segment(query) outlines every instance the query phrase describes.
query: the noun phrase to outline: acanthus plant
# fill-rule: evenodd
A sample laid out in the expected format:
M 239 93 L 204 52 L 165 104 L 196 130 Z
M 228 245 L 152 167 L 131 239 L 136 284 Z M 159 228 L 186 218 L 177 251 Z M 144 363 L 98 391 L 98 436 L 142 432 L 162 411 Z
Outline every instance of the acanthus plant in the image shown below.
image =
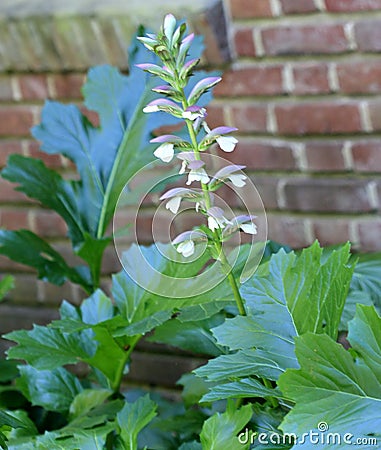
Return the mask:
M 194 58 L 187 58 L 188 52 L 194 38 L 194 34 L 186 35 L 186 24 L 178 25 L 176 19 L 171 13 L 165 17 L 163 27 L 157 35 L 152 34 L 137 38 L 162 61 L 162 66 L 149 63 L 136 65 L 141 69 L 161 79 L 166 83 L 155 87 L 151 90 L 165 96 L 152 101 L 142 110 L 146 113 L 165 113 L 185 121 L 187 132 L 187 138 L 166 134 L 152 139 L 150 143 L 159 144 L 153 154 L 167 164 L 175 157 L 181 161 L 180 174 L 187 174 L 186 185 L 191 187 L 174 188 L 163 194 L 160 200 L 167 200 L 166 208 L 177 215 L 182 201 L 194 202 L 196 211 L 206 217 L 207 225 L 203 224 L 196 229 L 183 232 L 172 241 L 178 252 L 187 257 L 192 255 L 198 242 L 205 242 L 212 258 L 220 262 L 222 270 L 227 275 L 240 315 L 246 315 L 244 303 L 239 290 L 239 284 L 233 274 L 232 269 L 224 250 L 223 243 L 231 238 L 239 230 L 252 235 L 257 234 L 257 228 L 254 222 L 255 217 L 250 214 L 227 218 L 227 213 L 214 203 L 214 193 L 226 182 L 231 182 L 235 188 L 244 187 L 246 178 L 242 171 L 246 166 L 230 164 L 217 171 L 214 175 L 209 174 L 203 156 L 215 143 L 225 152 L 233 152 L 238 141 L 231 133 L 238 130 L 236 128 L 221 126 L 212 129 L 207 125 L 207 110 L 198 103 L 202 95 L 220 82 L 220 77 L 208 76 L 200 80 L 189 89 L 192 73 L 201 60 Z M 193 182 L 199 182 L 201 189 L 193 188 Z

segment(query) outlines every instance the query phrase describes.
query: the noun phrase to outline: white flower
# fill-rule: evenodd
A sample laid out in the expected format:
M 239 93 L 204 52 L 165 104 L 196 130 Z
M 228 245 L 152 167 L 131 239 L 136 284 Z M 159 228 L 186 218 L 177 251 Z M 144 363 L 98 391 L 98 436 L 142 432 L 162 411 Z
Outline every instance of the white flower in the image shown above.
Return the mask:
M 207 211 L 208 215 L 208 228 L 212 230 L 213 231 L 216 229 L 223 229 L 226 225 L 230 224 L 231 226 L 231 222 L 224 216 L 224 212 L 221 208 L 217 207 L 212 207 Z
M 244 181 L 247 177 L 243 174 L 232 174 L 227 177 L 230 181 L 231 181 L 233 185 L 237 187 L 241 187 L 245 186 L 246 182 Z
M 231 136 L 222 136 L 216 139 L 216 140 L 221 149 L 226 152 L 232 152 L 238 142 L 239 141 L 235 138 Z
M 192 121 L 197 119 L 200 118 L 204 118 L 206 114 L 206 109 L 204 108 L 200 108 L 196 106 L 190 106 L 192 107 L 188 107 L 182 114 L 182 118 L 192 120 Z
M 143 108 L 143 112 L 145 113 L 158 112 L 159 110 L 158 106 L 156 105 L 147 105 L 147 106 Z
M 186 170 L 187 165 L 187 161 L 185 160 L 183 160 L 179 171 L 179 174 L 184 174 Z
M 204 184 L 207 184 L 210 180 L 210 179 L 204 168 L 196 168 L 198 169 L 193 169 L 189 172 L 188 177 L 186 184 L 189 185 L 194 181 L 199 181 Z
M 248 223 L 242 224 L 240 226 L 241 230 L 248 234 L 252 234 L 253 235 L 257 234 L 257 228 L 255 224 L 251 222 L 252 223 Z
M 173 159 L 174 153 L 174 145 L 170 143 L 164 143 L 161 145 L 155 150 L 154 155 L 158 158 L 162 160 L 164 162 L 169 162 Z
M 180 197 L 174 197 L 168 201 L 166 205 L 166 209 L 169 209 L 173 214 L 177 214 L 177 213 L 179 209 L 182 198 Z
M 181 253 L 184 257 L 188 257 L 192 255 L 194 252 L 195 246 L 193 241 L 191 240 L 186 240 L 177 245 L 177 249 L 176 247 L 177 252 Z

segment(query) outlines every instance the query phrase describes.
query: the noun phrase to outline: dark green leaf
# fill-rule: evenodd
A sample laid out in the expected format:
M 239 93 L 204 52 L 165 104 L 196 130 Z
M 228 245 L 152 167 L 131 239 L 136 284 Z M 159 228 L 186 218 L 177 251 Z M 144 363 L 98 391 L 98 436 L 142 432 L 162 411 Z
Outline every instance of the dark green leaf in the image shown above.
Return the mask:
M 203 321 L 185 322 L 184 323 L 176 319 L 171 320 L 156 328 L 153 336 L 149 337 L 148 340 L 151 341 L 163 343 L 196 353 L 200 353 L 206 355 L 217 356 L 221 354 L 221 349 L 216 343 L 215 339 L 211 333 L 210 329 L 222 323 L 224 317 L 220 315 Z
M 62 367 L 52 370 L 38 370 L 30 366 L 19 366 L 21 377 L 17 379 L 16 384 L 17 386 L 25 396 L 33 405 L 42 406 L 48 411 L 67 412 L 73 400 L 83 389 L 78 379 L 72 374 Z
M 32 366 L 40 370 L 51 370 L 66 364 L 76 364 L 80 359 L 85 360 L 89 359 L 96 352 L 96 346 L 92 338 L 92 334 L 91 330 L 85 330 L 81 333 L 62 333 L 58 330 L 51 328 L 35 325 L 33 329 L 29 331 L 24 330 L 14 331 L 4 336 L 7 339 L 15 341 L 18 345 L 9 349 L 8 354 L 9 358 L 26 360 Z
M 64 258 L 45 241 L 33 233 L 27 230 L 12 231 L 4 230 L 0 230 L 0 253 L 5 255 L 17 262 L 36 268 L 38 272 L 38 277 L 55 284 L 61 285 L 68 279 L 85 287 L 88 287 L 86 281 L 82 279 L 77 270 L 68 266 Z

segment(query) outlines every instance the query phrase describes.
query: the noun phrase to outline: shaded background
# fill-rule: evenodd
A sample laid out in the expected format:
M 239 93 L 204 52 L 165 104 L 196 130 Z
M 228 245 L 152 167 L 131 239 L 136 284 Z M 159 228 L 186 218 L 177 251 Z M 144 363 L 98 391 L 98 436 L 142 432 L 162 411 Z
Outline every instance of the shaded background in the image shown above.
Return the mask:
M 139 22 L 156 29 L 167 11 L 175 13 L 178 18 L 187 17 L 193 30 L 205 36 L 207 49 L 203 63 L 207 68 L 223 70 L 223 81 L 215 90 L 215 99 L 209 109 L 209 121 L 211 126 L 228 125 L 239 128 L 239 144 L 231 159 L 246 166 L 263 199 L 268 214 L 269 238 L 298 248 L 311 244 L 316 237 L 324 246 L 351 240 L 354 249 L 364 251 L 381 250 L 381 143 L 379 139 L 381 122 L 381 0 L 147 0 L 103 1 L 99 0 L 51 1 L 2 0 L 0 7 L 0 166 L 4 167 L 8 155 L 14 153 L 39 157 L 49 165 L 69 174 L 72 168 L 67 160 L 38 152 L 38 143 L 32 140 L 29 131 L 32 125 L 38 123 L 42 105 L 46 98 L 81 104 L 80 89 L 89 66 L 108 63 L 128 71 L 126 50 Z M 0 331 L 29 326 L 32 322 L 43 323 L 56 315 L 55 307 L 65 298 L 77 304 L 83 296 L 78 287 L 68 284 L 58 287 L 39 282 L 33 273 L 1 256 L 0 272 L 16 274 L 16 286 L 0 309 Z M 0 178 L 0 226 L 9 229 L 27 228 L 50 240 L 65 255 L 71 253 L 65 238 L 65 226 L 56 214 L 45 210 L 14 190 L 14 186 Z M 111 247 L 105 258 L 104 276 L 121 269 L 114 251 Z M 147 209 L 141 227 L 148 243 L 151 236 L 151 214 L 157 206 Z M 97 118 L 89 112 L 90 119 L 96 122 Z

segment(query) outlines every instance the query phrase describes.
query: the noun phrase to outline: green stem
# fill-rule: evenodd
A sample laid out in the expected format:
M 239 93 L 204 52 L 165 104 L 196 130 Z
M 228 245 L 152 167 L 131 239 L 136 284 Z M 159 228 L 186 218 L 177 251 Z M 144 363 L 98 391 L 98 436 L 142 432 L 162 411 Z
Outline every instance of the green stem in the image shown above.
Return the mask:
M 113 387 L 112 386 L 114 393 L 119 393 L 124 373 L 124 369 L 130 357 L 132 352 L 141 338 L 143 336 L 141 335 L 137 335 L 133 337 L 131 342 L 128 348 L 125 353 L 125 355 L 123 359 L 120 363 Z
M 234 297 L 238 308 L 239 314 L 244 316 L 247 315 L 242 297 L 239 291 L 238 285 L 233 273 L 232 272 L 232 268 L 229 263 L 224 252 L 218 235 L 215 232 L 215 245 L 218 252 L 223 269 L 227 275 L 228 280 L 233 292 Z M 186 120 L 189 135 L 191 139 L 195 157 L 198 161 L 201 159 L 199 150 L 198 146 L 197 137 L 191 120 Z M 210 194 L 207 184 L 201 183 L 205 204 L 207 211 L 211 206 L 211 201 Z M 185 110 L 188 106 L 187 102 L 184 95 L 184 99 L 182 105 Z
M 273 397 L 269 397 L 270 402 L 273 408 L 277 408 L 279 405 L 277 398 Z M 265 379 L 267 378 L 262 378 L 263 384 L 264 382 L 265 387 L 272 389 L 272 385 L 270 381 L 271 380 Z

